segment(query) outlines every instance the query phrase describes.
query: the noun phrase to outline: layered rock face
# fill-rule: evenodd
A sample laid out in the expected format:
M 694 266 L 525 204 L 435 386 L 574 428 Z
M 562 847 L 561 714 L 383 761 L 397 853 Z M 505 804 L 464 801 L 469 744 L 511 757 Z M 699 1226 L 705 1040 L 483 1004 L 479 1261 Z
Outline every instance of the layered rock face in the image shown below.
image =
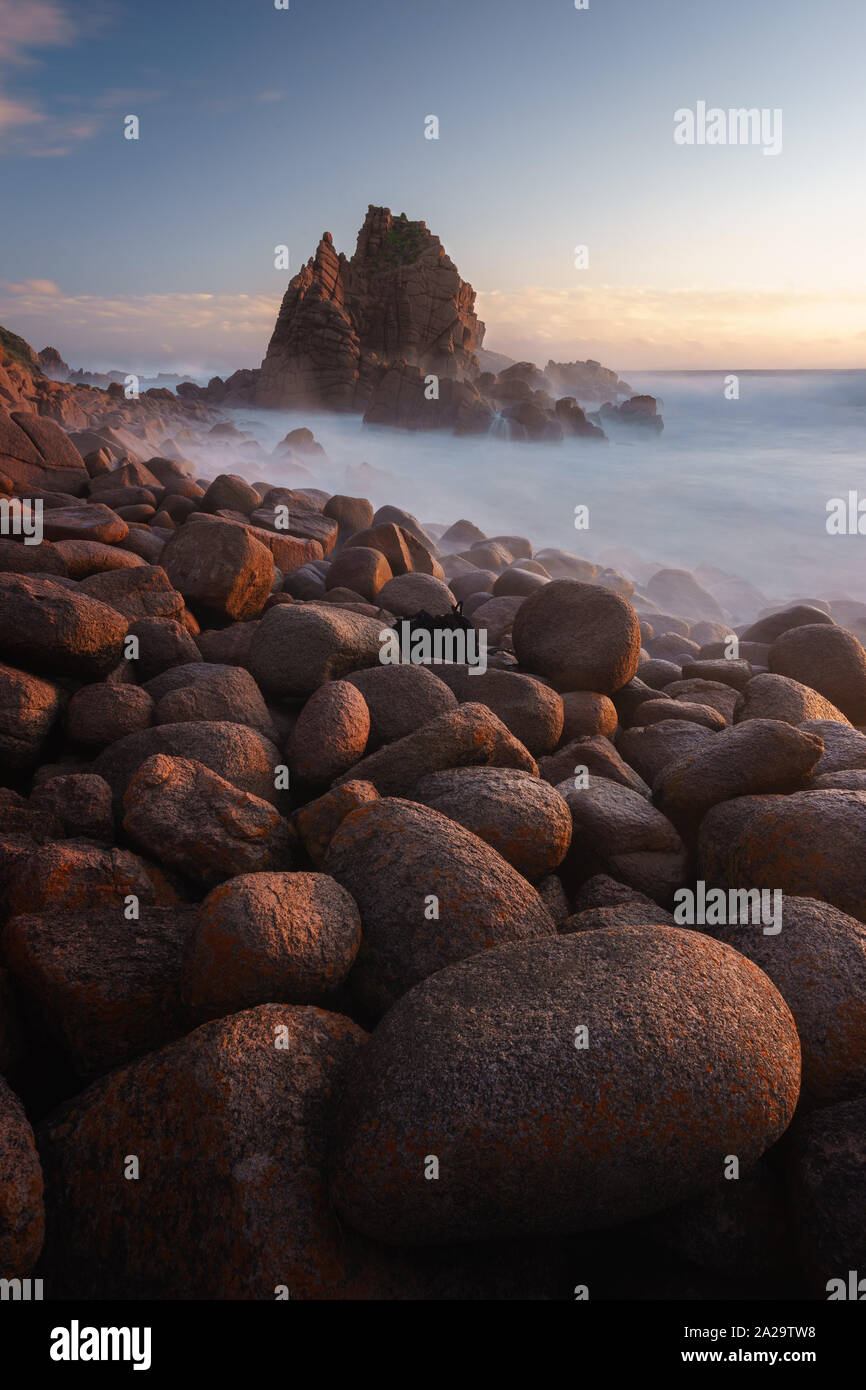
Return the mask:
M 290 282 L 252 397 L 257 405 L 285 408 L 308 404 L 336 410 L 364 409 L 369 402 L 374 386 L 389 368 L 402 363 L 450 379 L 478 370 L 474 352 L 483 340 L 484 328 L 474 313 L 475 291 L 461 277 L 436 236 L 424 224 L 393 216 L 389 209 L 370 206 L 352 258 L 336 253 L 330 233 L 325 232 L 315 255 Z

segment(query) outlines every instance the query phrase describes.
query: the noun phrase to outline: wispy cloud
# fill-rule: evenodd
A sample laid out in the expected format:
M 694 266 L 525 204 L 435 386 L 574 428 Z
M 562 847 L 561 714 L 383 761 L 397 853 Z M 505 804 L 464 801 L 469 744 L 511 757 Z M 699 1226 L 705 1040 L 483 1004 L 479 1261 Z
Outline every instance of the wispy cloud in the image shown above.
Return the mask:
M 30 61 L 29 49 L 69 44 L 77 31 L 68 9 L 52 0 L 0 0 L 0 60 L 10 63 L 25 63 Z
M 0 0 L 0 136 L 3 142 L 0 153 L 42 158 L 56 158 L 67 154 L 98 133 L 102 119 L 100 112 L 113 107 L 115 93 L 110 91 L 88 103 L 51 90 L 53 109 L 47 107 L 43 98 L 29 90 L 18 90 L 24 78 L 43 64 L 42 51 L 66 47 L 99 33 L 112 18 L 111 8 L 102 0 L 89 0 L 88 6 L 76 9 L 57 0 Z M 56 107 L 72 105 L 71 114 L 57 116 Z M 135 93 L 142 103 L 145 94 Z
M 17 296 L 26 296 L 32 298 L 50 298 L 61 296 L 62 292 L 55 282 L 45 279 L 29 279 L 20 283 L 5 281 L 0 281 L 0 285 L 8 292 Z

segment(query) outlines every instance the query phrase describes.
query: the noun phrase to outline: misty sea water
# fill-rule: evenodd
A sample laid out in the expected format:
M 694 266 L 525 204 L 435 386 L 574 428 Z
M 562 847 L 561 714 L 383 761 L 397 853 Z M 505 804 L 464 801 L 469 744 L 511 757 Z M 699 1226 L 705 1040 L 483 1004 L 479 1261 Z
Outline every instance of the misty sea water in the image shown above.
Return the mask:
M 661 397 L 665 429 L 659 437 L 634 428 L 617 430 L 606 443 L 573 439 L 546 445 L 365 426 L 359 417 L 303 411 L 284 412 L 237 410 L 232 417 L 240 429 L 250 429 L 268 452 L 291 429 L 306 424 L 327 452 L 327 462 L 309 458 L 310 478 L 288 477 L 278 459 L 233 461 L 231 470 L 297 486 L 319 486 L 404 507 L 424 522 L 449 524 L 465 516 L 489 534 L 526 534 L 536 547 L 558 546 L 594 560 L 616 563 L 614 552 L 631 551 L 649 566 L 713 566 L 753 582 L 770 598 L 866 598 L 866 535 L 830 535 L 827 530 L 827 501 L 856 491 L 866 503 L 866 371 L 739 372 L 739 399 L 725 399 L 725 372 L 659 373 L 622 371 L 634 391 Z M 589 507 L 589 530 L 575 530 L 575 506 Z M 365 479 L 346 475 L 364 463 L 373 471 Z

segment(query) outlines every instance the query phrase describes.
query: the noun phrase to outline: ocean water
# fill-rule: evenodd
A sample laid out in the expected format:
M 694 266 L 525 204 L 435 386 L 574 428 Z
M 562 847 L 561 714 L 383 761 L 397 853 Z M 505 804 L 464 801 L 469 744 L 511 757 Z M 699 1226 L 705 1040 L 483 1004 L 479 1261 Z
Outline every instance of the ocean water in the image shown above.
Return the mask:
M 436 432 L 408 432 L 362 425 L 360 417 L 300 412 L 234 411 L 237 427 L 250 430 L 268 452 L 293 427 L 308 425 L 327 452 L 327 462 L 310 459 L 310 478 L 289 477 L 279 460 L 232 457 L 231 467 L 249 478 L 330 488 L 405 507 L 424 521 L 448 524 L 464 516 L 488 532 L 527 535 L 536 547 L 556 546 L 627 569 L 640 583 L 650 568 L 713 566 L 751 582 L 770 598 L 847 597 L 866 601 L 866 535 L 829 535 L 827 529 L 827 501 L 855 490 L 866 501 L 866 372 L 738 373 L 739 399 L 725 399 L 723 373 L 624 373 L 634 390 L 662 397 L 665 428 L 660 437 L 622 428 L 606 443 L 571 439 L 559 444 L 534 444 L 489 437 L 459 439 Z M 575 506 L 589 507 L 589 529 L 575 530 Z M 374 471 L 362 482 L 346 473 L 364 463 Z

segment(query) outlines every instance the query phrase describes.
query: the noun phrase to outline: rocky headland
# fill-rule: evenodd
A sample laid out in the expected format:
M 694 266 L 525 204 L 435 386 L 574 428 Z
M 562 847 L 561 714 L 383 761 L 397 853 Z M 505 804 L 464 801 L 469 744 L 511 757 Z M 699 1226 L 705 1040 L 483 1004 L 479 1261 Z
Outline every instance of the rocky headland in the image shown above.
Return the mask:
M 331 234 L 325 231 L 315 254 L 289 283 L 264 360 L 258 369 L 241 369 L 225 380 L 215 377 L 204 387 L 184 381 L 177 389 L 181 398 L 229 407 L 306 408 L 359 413 L 366 423 L 416 430 L 446 429 L 460 435 L 495 432 L 505 438 L 557 441 L 569 436 L 604 438 L 603 422 L 660 431 L 664 425 L 652 396 L 633 396 L 627 384 L 597 362 L 549 363 L 543 372 L 532 362 L 513 363 L 503 357 L 501 370 L 491 371 L 479 359 L 486 326 L 475 315 L 476 295 L 424 222 L 393 215 L 388 208 L 370 206 L 351 259 L 335 250 Z M 602 406 L 604 415 L 584 411 L 585 404 Z

